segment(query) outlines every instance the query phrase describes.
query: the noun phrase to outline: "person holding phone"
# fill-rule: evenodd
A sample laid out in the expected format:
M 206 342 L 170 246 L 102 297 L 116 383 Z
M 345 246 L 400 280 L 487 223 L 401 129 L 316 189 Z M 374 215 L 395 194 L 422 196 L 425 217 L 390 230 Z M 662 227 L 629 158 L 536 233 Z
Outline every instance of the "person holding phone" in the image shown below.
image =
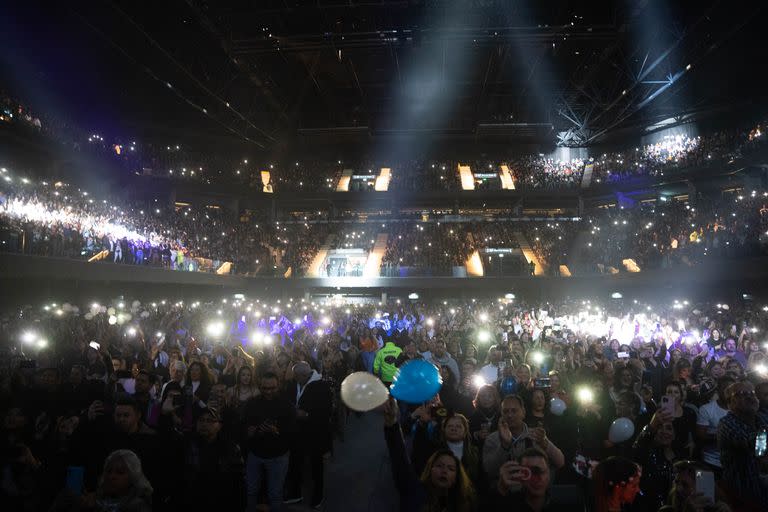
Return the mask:
M 758 415 L 759 403 L 751 383 L 747 382 L 736 382 L 725 389 L 729 413 L 719 421 L 717 436 L 721 462 L 723 467 L 722 482 L 735 510 L 768 510 L 768 486 L 760 477 L 760 465 L 768 462 L 766 455 L 758 458 L 755 454 L 755 442 L 758 432 L 768 427 L 764 419 Z
M 633 459 L 645 469 L 640 485 L 645 492 L 640 501 L 647 510 L 656 510 L 662 506 L 668 494 L 673 481 L 673 462 L 678 456 L 673 447 L 675 432 L 671 415 L 662 409 L 655 414 L 650 424 L 643 428 L 633 445 Z
M 552 468 L 558 469 L 564 465 L 564 457 L 562 451 L 548 439 L 546 432 L 543 428 L 537 428 L 529 429 L 525 422 L 525 405 L 523 399 L 517 395 L 509 395 L 502 400 L 501 407 L 501 417 L 498 423 L 498 430 L 487 437 L 483 449 L 483 467 L 490 479 L 492 488 L 497 484 L 500 468 L 504 463 L 512 458 L 517 459 L 527 448 L 537 447 L 543 450 L 549 459 Z
M 491 494 L 487 510 L 495 512 L 504 512 L 514 510 L 528 510 L 534 512 L 547 512 L 561 510 L 569 504 L 552 502 L 549 496 L 550 480 L 550 471 L 549 460 L 546 454 L 538 448 L 531 448 L 524 451 L 521 455 L 519 461 L 511 460 L 505 463 L 500 469 L 498 485 Z

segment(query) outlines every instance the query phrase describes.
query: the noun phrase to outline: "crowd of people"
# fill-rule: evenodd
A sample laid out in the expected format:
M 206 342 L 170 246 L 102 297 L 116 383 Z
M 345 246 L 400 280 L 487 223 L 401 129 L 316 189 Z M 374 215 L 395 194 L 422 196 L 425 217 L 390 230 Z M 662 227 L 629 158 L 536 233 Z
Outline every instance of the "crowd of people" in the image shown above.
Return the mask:
M 451 275 L 451 267 L 464 266 L 474 247 L 463 225 L 456 225 L 449 223 L 391 223 L 388 228 L 388 235 L 387 247 L 382 263 L 382 274 L 394 276 L 400 273 L 397 267 L 410 267 L 409 276 L 422 271 L 436 275 Z
M 111 159 L 129 172 L 163 177 L 175 180 L 190 180 L 213 185 L 237 185 L 259 190 L 265 188 L 260 172 L 269 170 L 270 178 L 265 187 L 272 192 L 310 192 L 334 190 L 344 169 L 351 169 L 354 174 L 377 174 L 380 167 L 392 168 L 391 191 L 460 190 L 459 163 L 470 165 L 475 173 L 497 172 L 501 163 L 508 163 L 517 189 L 581 188 L 585 165 L 593 165 L 590 186 L 627 180 L 639 176 L 662 176 L 664 172 L 722 163 L 750 151 L 764 143 L 764 122 L 692 137 L 682 134 L 665 136 L 658 142 L 592 157 L 563 160 L 541 154 L 501 156 L 497 158 L 467 159 L 456 161 L 426 157 L 378 162 L 363 159 L 357 162 L 338 160 L 276 158 L 271 160 L 232 156 L 231 152 L 216 153 L 176 142 L 165 144 L 154 141 L 137 141 L 126 138 L 102 136 L 31 112 L 29 108 L 8 94 L 0 94 L 0 122 L 31 127 L 77 151 L 83 151 Z M 500 180 L 480 180 L 479 188 L 500 188 Z
M 201 208 L 122 201 L 113 197 L 106 199 L 94 198 L 86 191 L 61 183 L 34 183 L 26 178 L 14 176 L 3 167 L 0 185 L 0 250 L 45 256 L 87 259 L 98 257 L 105 262 L 162 267 L 175 270 L 215 272 L 226 262 L 232 263 L 231 273 L 252 275 L 269 274 L 292 268 L 294 275 L 301 275 L 333 227 L 328 224 L 288 223 L 270 222 L 252 211 L 245 220 L 223 207 Z
M 664 172 L 693 167 L 709 166 L 714 163 L 718 164 L 742 156 L 764 143 L 763 133 L 765 125 L 765 121 L 750 126 L 718 131 L 709 135 L 691 137 L 683 134 L 665 136 L 657 142 L 621 152 L 606 153 L 589 161 L 593 164 L 592 180 L 596 183 L 611 183 L 642 175 L 663 176 Z
M 589 235 L 586 245 L 575 249 L 579 253 L 580 271 L 591 272 L 606 271 L 610 267 L 621 269 L 624 258 L 633 258 L 640 268 L 666 268 L 681 264 L 690 266 L 702 262 L 708 257 L 731 257 L 756 255 L 764 251 L 768 229 L 768 193 L 753 191 L 727 193 L 715 198 L 697 197 L 682 201 L 671 199 L 658 201 L 653 204 L 641 204 L 631 208 L 616 207 L 600 211 L 588 219 Z
M 573 301 L 530 305 L 511 298 L 424 303 L 324 302 L 301 299 L 262 301 L 237 297 L 204 303 L 196 300 L 143 303 L 120 298 L 105 304 L 52 303 L 16 310 L 2 318 L 2 434 L 3 500 L 14 510 L 176 510 L 211 506 L 250 511 L 265 502 L 271 511 L 302 500 L 319 508 L 324 499 L 324 455 L 343 439 L 348 413 L 340 396 L 340 384 L 352 371 L 372 372 L 389 386 L 403 365 L 420 358 L 438 367 L 443 383 L 436 397 L 423 404 L 387 403 L 383 406 L 385 439 L 402 510 L 574 510 L 589 503 L 593 510 L 764 510 L 768 505 L 764 437 L 768 422 L 768 351 L 761 338 L 768 326 L 765 309 L 758 304 L 662 303 Z M 696 484 L 702 472 L 714 478 L 709 489 Z M 630 425 L 621 438 L 612 433 L 616 424 Z
M 383 275 L 401 276 L 401 268 L 408 267 L 408 274 L 452 275 L 452 267 L 463 266 L 474 251 L 509 249 L 519 250 L 520 239 L 526 240 L 539 263 L 550 274 L 557 275 L 561 265 L 568 265 L 571 272 L 585 273 L 625 271 L 625 260 L 632 259 L 640 269 L 695 265 L 711 257 L 740 257 L 761 254 L 768 239 L 768 192 L 741 189 L 715 196 L 696 195 L 682 199 L 659 197 L 657 201 L 613 206 L 590 211 L 583 219 L 574 221 L 527 222 L 521 219 L 455 222 L 380 222 L 376 220 L 346 226 L 321 215 L 309 221 L 291 217 L 288 222 L 270 221 L 261 213 L 249 212 L 246 219 L 222 207 L 200 208 L 92 197 L 87 191 L 61 183 L 36 183 L 2 168 L 0 186 L 0 247 L 3 251 L 81 259 L 99 259 L 106 262 L 154 266 L 187 271 L 218 271 L 226 261 L 233 263 L 228 272 L 246 275 L 282 275 L 303 276 L 316 254 L 331 234 L 336 234 L 331 249 L 371 249 L 379 232 L 389 234 L 381 271 Z

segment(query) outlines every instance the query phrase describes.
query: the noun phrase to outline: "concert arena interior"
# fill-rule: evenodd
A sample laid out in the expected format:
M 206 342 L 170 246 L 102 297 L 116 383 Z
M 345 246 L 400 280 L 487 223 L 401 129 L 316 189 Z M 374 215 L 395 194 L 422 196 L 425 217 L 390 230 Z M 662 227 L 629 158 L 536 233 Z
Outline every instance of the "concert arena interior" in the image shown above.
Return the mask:
M 768 510 L 768 96 L 762 69 L 768 60 L 765 2 L 629 0 L 220 0 L 11 2 L 0 9 L 0 502 L 7 511 L 170 512 L 189 510 L 379 512 L 747 512 Z

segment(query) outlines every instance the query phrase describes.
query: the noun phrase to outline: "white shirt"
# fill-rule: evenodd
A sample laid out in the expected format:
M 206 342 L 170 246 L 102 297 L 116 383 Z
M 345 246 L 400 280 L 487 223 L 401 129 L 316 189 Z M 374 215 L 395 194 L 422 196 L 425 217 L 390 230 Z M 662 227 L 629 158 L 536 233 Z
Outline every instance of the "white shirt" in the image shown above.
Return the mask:
M 713 400 L 708 403 L 700 407 L 697 418 L 697 425 L 706 427 L 709 434 L 716 434 L 718 425 L 721 419 L 729 412 L 718 405 L 717 400 Z M 702 457 L 703 461 L 716 467 L 722 467 L 720 461 L 720 453 L 715 442 L 710 442 L 702 448 Z
M 459 442 L 447 442 L 448 447 L 459 460 L 462 460 L 463 456 L 464 449 L 464 445 L 463 440 Z

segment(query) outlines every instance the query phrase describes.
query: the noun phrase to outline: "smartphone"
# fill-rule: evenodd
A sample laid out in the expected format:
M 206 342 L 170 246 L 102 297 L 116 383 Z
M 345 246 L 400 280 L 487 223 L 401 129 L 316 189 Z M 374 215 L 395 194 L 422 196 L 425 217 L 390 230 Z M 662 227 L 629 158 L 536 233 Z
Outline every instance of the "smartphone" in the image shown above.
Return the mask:
M 712 471 L 701 470 L 697 470 L 695 475 L 696 483 L 696 492 L 702 494 L 714 502 L 715 494 L 715 486 L 714 475 Z
M 83 491 L 84 471 L 84 467 L 80 466 L 69 466 L 66 470 L 66 488 L 70 490 L 75 496 L 81 496 Z
M 673 417 L 675 410 L 675 406 L 674 397 L 667 395 L 661 396 L 661 410 Z
M 547 377 L 548 378 L 538 378 L 534 379 L 534 386 L 536 389 L 551 388 L 551 379 Z
M 100 351 L 100 344 L 94 341 L 93 341 L 89 343 L 89 347 L 90 347 L 98 351 L 99 349 Z
M 630 356 L 629 352 L 618 352 L 617 355 L 618 358 L 625 359 L 630 357 Z
M 755 442 L 755 457 L 761 457 L 765 456 L 768 451 L 768 434 L 764 428 L 757 434 Z

